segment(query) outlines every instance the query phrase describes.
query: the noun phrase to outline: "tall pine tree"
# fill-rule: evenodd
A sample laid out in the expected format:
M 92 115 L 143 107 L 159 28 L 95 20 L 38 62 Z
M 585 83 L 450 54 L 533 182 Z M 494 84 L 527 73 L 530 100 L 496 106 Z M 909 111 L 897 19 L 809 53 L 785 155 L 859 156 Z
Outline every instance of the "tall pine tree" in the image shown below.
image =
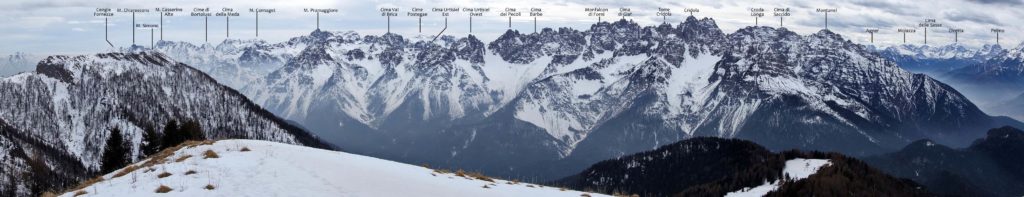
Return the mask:
M 147 126 L 144 130 L 145 132 L 143 137 L 144 145 L 142 148 L 143 154 L 150 155 L 154 154 L 160 150 L 162 142 L 161 136 L 151 127 Z
M 180 128 L 176 120 L 171 120 L 167 122 L 164 128 L 161 142 L 161 150 L 164 149 L 175 146 L 181 143 L 185 141 L 180 134 L 179 136 Z
M 185 135 L 187 140 L 195 140 L 199 141 L 207 139 L 204 132 L 203 131 L 201 125 L 197 122 L 193 120 L 189 120 L 187 121 L 181 125 L 181 131 Z
M 186 141 L 190 140 L 194 140 L 199 141 L 207 139 L 199 123 L 195 121 L 190 120 L 180 124 L 176 120 L 172 120 L 167 123 L 164 129 L 162 140 L 162 148 L 166 148 L 173 147 Z
M 119 128 L 116 127 L 110 130 L 110 134 L 106 142 L 104 153 L 102 156 L 102 162 L 101 169 L 103 173 L 107 173 L 112 172 L 125 166 L 128 164 L 127 158 L 127 152 L 121 132 Z

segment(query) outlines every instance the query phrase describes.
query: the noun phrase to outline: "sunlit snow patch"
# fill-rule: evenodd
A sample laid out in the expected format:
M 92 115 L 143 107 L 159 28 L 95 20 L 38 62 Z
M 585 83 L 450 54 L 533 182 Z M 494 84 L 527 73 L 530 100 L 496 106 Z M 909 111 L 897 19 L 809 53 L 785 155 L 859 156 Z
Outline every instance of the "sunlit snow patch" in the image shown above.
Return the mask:
M 830 161 L 826 159 L 804 159 L 798 158 L 786 161 L 783 173 L 795 181 L 801 180 L 810 176 L 817 172 L 821 168 L 827 165 L 830 165 Z M 738 191 L 731 192 L 726 194 L 726 197 L 754 197 L 752 196 L 760 197 L 778 188 L 782 182 L 781 180 L 777 180 L 771 183 L 766 182 L 762 185 L 751 188 L 745 188 Z

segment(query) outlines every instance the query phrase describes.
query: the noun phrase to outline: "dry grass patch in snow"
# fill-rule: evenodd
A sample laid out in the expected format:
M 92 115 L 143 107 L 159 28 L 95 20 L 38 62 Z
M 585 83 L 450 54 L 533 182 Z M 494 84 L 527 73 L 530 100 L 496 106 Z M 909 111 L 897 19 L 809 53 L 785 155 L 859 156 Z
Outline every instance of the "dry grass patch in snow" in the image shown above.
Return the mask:
M 168 157 L 173 156 L 175 152 L 181 149 L 186 147 L 191 148 L 202 145 L 209 145 L 214 143 L 214 141 L 186 141 L 176 146 L 165 149 L 150 157 L 142 166 L 149 167 L 157 164 L 166 163 Z
M 455 176 L 462 177 L 469 179 L 474 179 L 491 182 L 493 183 L 494 181 L 493 179 L 487 176 L 486 176 L 479 172 L 467 172 L 463 170 L 460 169 L 455 172 Z M 435 170 L 435 172 L 442 173 L 447 173 L 447 171 L 443 171 Z
M 129 165 L 125 167 L 124 168 L 113 175 L 112 178 L 115 178 L 123 176 L 128 174 L 138 169 L 139 167 L 140 166 L 133 165 Z
M 151 156 L 141 164 L 133 164 L 125 167 L 113 174 L 111 178 L 117 178 L 131 173 L 137 170 L 146 167 L 150 167 L 144 172 L 150 172 L 155 170 L 151 167 L 162 163 L 166 163 L 168 157 L 173 156 L 175 152 L 183 148 L 188 147 L 190 148 L 202 145 L 211 145 L 216 141 L 186 141 L 176 146 L 165 149 Z M 98 182 L 105 180 L 102 175 L 91 179 L 84 181 L 75 187 L 62 193 L 78 190 L 88 187 Z M 158 194 L 161 188 L 166 188 L 170 192 L 170 188 L 162 185 L 158 190 Z M 178 158 L 178 160 L 183 160 L 191 156 L 183 156 L 182 158 Z M 216 158 L 216 153 L 213 153 L 214 158 Z
M 173 190 L 173 189 L 165 185 L 161 185 L 154 191 L 157 193 L 167 193 Z
M 76 190 L 80 190 L 87 187 L 99 182 L 106 180 L 101 176 L 96 177 L 91 179 L 89 179 L 83 182 L 78 186 L 70 190 L 72 191 Z
M 181 162 L 186 160 L 191 157 L 193 156 L 191 155 L 184 155 L 175 160 L 175 162 Z
M 494 181 L 493 179 L 487 176 L 486 176 L 479 172 L 473 172 L 466 174 L 471 177 L 479 180 L 491 182 L 493 183 Z
M 172 174 L 168 172 L 163 172 L 157 175 L 158 178 L 163 178 L 171 176 Z
M 204 159 L 215 158 L 219 158 L 219 155 L 215 152 L 211 150 L 207 150 L 202 154 L 204 155 Z

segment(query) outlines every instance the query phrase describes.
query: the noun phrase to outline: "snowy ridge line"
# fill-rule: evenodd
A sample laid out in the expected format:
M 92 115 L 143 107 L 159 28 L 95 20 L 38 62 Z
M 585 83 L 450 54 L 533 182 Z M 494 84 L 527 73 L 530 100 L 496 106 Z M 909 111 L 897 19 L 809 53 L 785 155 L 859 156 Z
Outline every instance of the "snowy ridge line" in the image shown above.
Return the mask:
M 103 180 L 66 193 L 60 196 L 150 196 L 163 195 L 190 196 L 432 196 L 607 196 L 602 194 L 580 192 L 533 184 L 486 178 L 479 178 L 448 172 L 442 172 L 422 167 L 341 152 L 337 152 L 279 143 L 251 140 L 222 140 L 214 142 L 185 146 L 151 164 L 152 158 L 103 176 Z M 168 190 L 163 193 L 156 191 L 164 185 Z

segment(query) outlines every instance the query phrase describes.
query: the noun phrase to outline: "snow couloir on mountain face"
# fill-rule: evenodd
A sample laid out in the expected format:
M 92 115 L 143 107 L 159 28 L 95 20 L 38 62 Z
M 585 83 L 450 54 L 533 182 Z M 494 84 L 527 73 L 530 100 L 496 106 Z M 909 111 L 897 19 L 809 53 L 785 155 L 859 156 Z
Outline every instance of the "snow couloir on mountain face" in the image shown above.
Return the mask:
M 532 184 L 458 174 L 364 156 L 272 142 L 248 140 L 222 140 L 211 144 L 188 147 L 175 151 L 164 160 L 147 165 L 153 158 L 132 165 L 138 167 L 129 171 L 123 169 L 103 176 L 103 180 L 77 190 L 70 191 L 62 196 L 146 196 L 163 195 L 186 196 L 452 196 L 606 196 L 601 194 L 587 193 Z M 163 185 L 169 189 L 162 194 L 156 191 Z M 209 157 L 208 151 L 213 152 L 217 157 Z
M 208 137 L 213 139 L 232 138 L 257 139 L 321 147 L 327 147 L 309 134 L 264 110 L 237 92 L 216 82 L 205 74 L 158 53 L 142 52 L 138 53 L 108 53 L 84 56 L 51 56 L 39 62 L 36 71 L 0 79 L 0 138 L 0 177 L 14 177 L 20 181 L 0 182 L 0 192 L 10 192 L 18 196 L 36 194 L 44 190 L 57 189 L 97 173 L 101 166 L 101 157 L 111 129 L 118 128 L 128 150 L 128 159 L 141 158 L 144 135 L 147 130 L 159 133 L 168 121 L 196 121 Z
M 927 137 L 947 143 L 964 144 L 979 130 L 998 124 L 953 89 L 926 76 L 910 73 L 865 48 L 828 31 L 802 36 L 783 28 L 747 27 L 730 34 L 723 33 L 711 19 L 690 18 L 676 26 L 664 25 L 643 27 L 628 21 L 597 23 L 587 30 L 561 28 L 526 34 L 511 30 L 488 44 L 471 35 L 461 38 L 442 36 L 437 41 L 421 38 L 404 38 L 396 34 L 372 35 L 318 31 L 299 38 L 306 46 L 277 69 L 241 89 L 257 103 L 280 116 L 300 123 L 346 150 L 409 163 L 419 163 L 479 170 L 493 175 L 555 178 L 600 160 L 644 150 L 694 136 L 716 136 L 749 139 L 773 149 L 797 148 L 836 151 L 860 155 L 895 149 L 915 139 Z

